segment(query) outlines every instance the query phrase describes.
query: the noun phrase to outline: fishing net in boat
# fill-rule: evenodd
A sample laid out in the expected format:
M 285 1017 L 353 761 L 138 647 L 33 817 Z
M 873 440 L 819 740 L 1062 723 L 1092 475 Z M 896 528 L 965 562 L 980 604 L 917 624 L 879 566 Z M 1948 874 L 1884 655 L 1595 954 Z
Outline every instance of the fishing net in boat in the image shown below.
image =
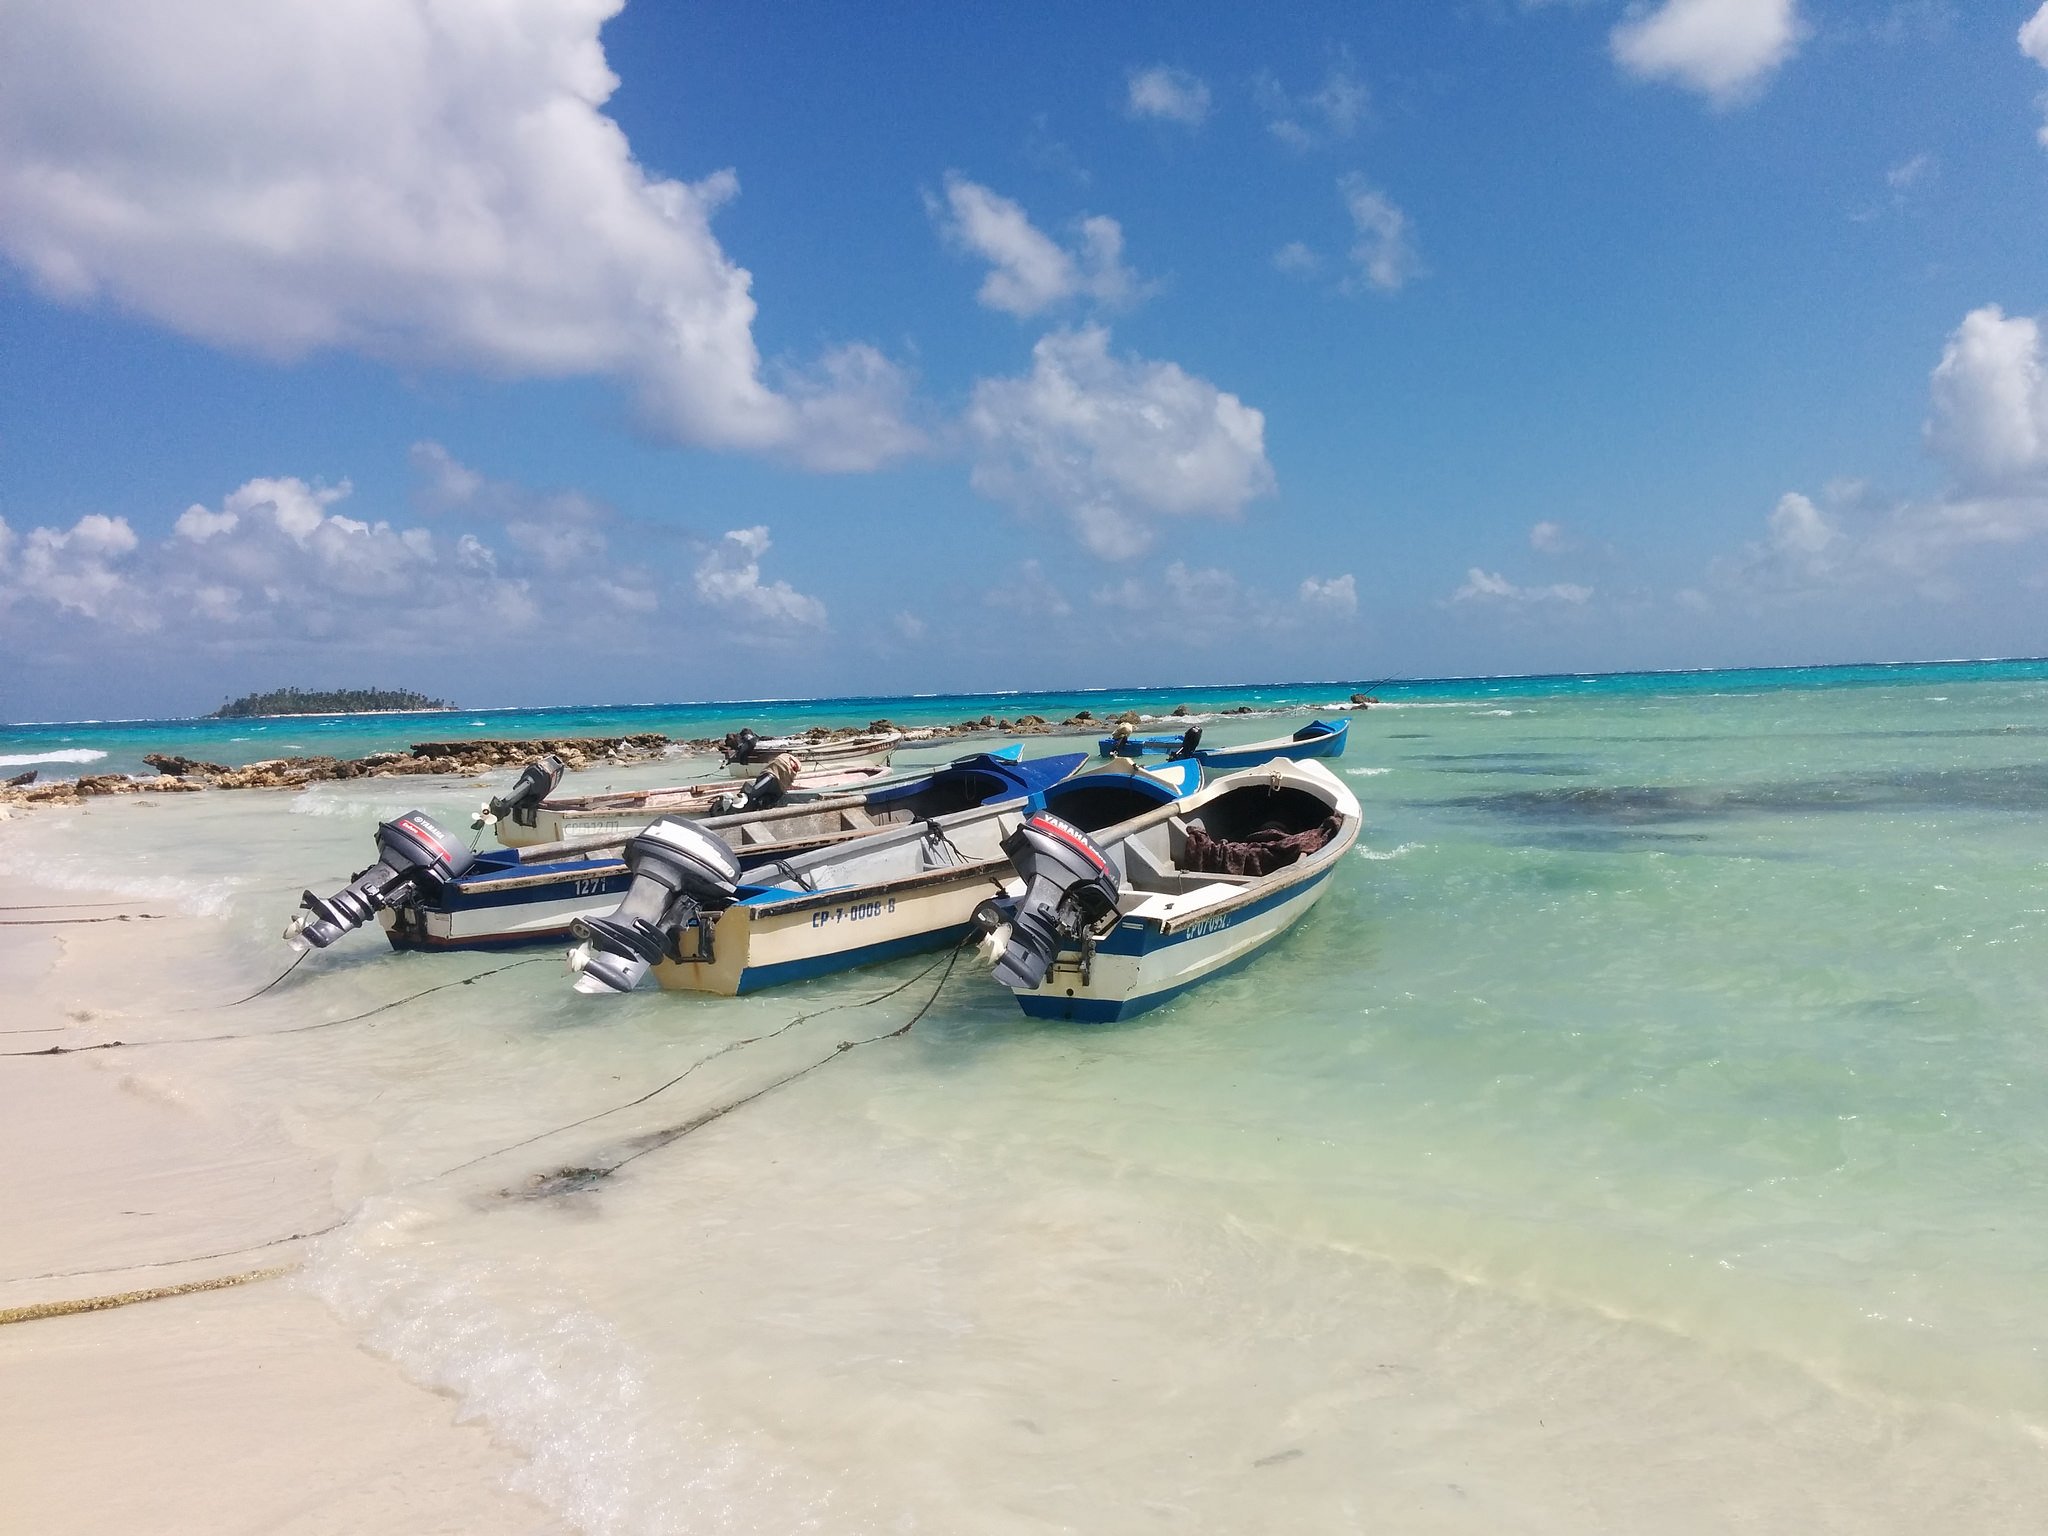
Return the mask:
M 1305 856 L 1318 851 L 1339 834 L 1341 822 L 1333 813 L 1318 825 L 1304 830 L 1292 830 L 1284 824 L 1267 824 L 1240 838 L 1219 838 L 1194 825 L 1187 826 L 1183 867 L 1187 872 L 1259 876 L 1287 867 Z

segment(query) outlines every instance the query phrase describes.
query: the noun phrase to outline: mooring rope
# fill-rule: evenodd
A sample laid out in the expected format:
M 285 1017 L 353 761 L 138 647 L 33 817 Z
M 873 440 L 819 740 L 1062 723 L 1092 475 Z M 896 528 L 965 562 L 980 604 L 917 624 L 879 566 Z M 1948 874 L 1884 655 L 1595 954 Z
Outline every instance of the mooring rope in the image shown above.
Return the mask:
M 936 958 L 906 980 L 870 998 L 838 1003 L 795 1016 L 772 1030 L 732 1041 L 696 1060 L 674 1076 L 637 1097 L 479 1155 L 442 1171 L 432 1178 L 442 1178 L 526 1146 L 638 1106 L 671 1089 L 708 1063 L 743 1047 L 773 1039 L 802 1024 L 834 1012 L 868 1007 L 899 995 L 942 963 Z
M 223 1010 L 241 1005 L 263 995 L 280 984 L 311 956 L 313 950 L 307 949 L 301 951 L 285 969 L 270 981 L 253 992 L 224 1005 L 220 1005 Z M 184 1011 L 206 1011 L 196 1009 Z
M 672 1144 L 739 1109 L 814 1072 L 858 1048 L 905 1035 L 929 1013 L 943 991 L 960 956 L 973 936 L 970 932 L 948 955 L 937 987 L 904 1024 L 858 1040 L 840 1042 L 830 1053 L 742 1096 L 702 1112 L 677 1125 L 638 1138 L 645 1144 L 610 1163 L 563 1169 L 533 1178 L 526 1190 L 505 1193 L 544 1196 L 578 1189 L 610 1176 L 641 1157 Z M 859 1004 L 839 1006 L 863 1007 L 898 993 L 939 965 L 936 960 L 891 992 Z M 655 1096 L 651 1092 L 636 1103 Z
M 839 1042 L 831 1052 L 754 1090 L 643 1138 L 636 1149 L 606 1165 L 564 1169 L 534 1178 L 522 1193 L 531 1196 L 565 1192 L 597 1181 L 814 1072 L 854 1050 L 908 1034 L 937 1004 L 972 933 L 951 949 L 935 989 L 902 1025 L 855 1040 Z M 942 965 L 936 958 L 904 981 L 872 997 L 801 1013 L 773 1030 L 731 1042 L 701 1058 L 670 1079 L 631 1100 L 472 1158 L 418 1182 L 431 1183 L 506 1153 L 650 1101 L 721 1055 L 776 1037 L 802 1024 L 837 1011 L 863 1009 L 899 995 Z M 200 1281 L 0 1309 L 0 1325 L 91 1312 L 231 1287 L 286 1275 L 299 1267 L 295 1262 Z M 224 1258 L 321 1236 L 344 1225 L 351 1218 L 344 1215 L 321 1227 L 214 1253 L 124 1265 L 46 1273 L 3 1283 L 24 1283 L 175 1266 Z M 363 1020 L 428 995 L 552 957 L 540 956 L 494 968 L 454 982 L 443 983 L 348 1018 L 272 1031 L 140 1042 L 135 1045 L 193 1043 L 299 1033 Z M 48 1055 L 64 1053 L 64 1047 L 0 1055 Z M 76 1051 L 111 1048 L 120 1041 L 69 1049 Z
M 0 1057 L 51 1057 L 123 1048 L 138 1048 L 268 1038 L 323 1030 L 363 1021 L 440 991 L 465 986 L 519 967 L 546 961 L 551 956 L 535 956 L 478 972 L 468 977 L 437 984 L 350 1016 L 276 1029 L 220 1033 L 201 1036 L 171 1037 L 130 1042 L 118 1040 L 75 1046 L 54 1045 L 37 1050 L 0 1051 Z
M 0 904 L 0 911 L 88 909 L 124 905 L 126 899 L 118 900 L 77 902 L 38 902 L 14 904 Z
M 228 1288 L 282 1276 L 296 1269 L 298 1264 L 285 1264 L 198 1281 L 134 1291 L 40 1303 L 0 1309 L 0 1326 L 122 1307 L 150 1301 Z
M 75 925 L 114 922 L 124 922 L 162 919 L 166 914 L 141 912 L 112 914 L 90 917 L 45 918 L 31 919 L 0 919 L 0 926 L 42 926 Z

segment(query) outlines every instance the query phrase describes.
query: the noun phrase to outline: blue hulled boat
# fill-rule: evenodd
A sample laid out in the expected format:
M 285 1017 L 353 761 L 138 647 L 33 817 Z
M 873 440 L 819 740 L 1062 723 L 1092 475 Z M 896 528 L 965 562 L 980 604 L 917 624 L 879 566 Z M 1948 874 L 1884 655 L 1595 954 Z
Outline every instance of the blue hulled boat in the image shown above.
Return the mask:
M 323 900 L 308 892 L 286 937 L 297 945 L 324 946 L 375 914 L 393 947 L 401 949 L 494 949 L 563 941 L 575 917 L 605 913 L 618 905 L 632 878 L 616 848 L 626 840 L 471 852 L 417 811 L 378 829 L 380 861 L 337 897 Z M 1088 761 L 1084 752 L 1024 760 L 1015 746 L 961 758 L 933 771 L 850 794 L 701 819 L 698 823 L 730 847 L 743 868 L 868 837 L 880 832 L 986 806 L 1034 800 Z
M 1201 732 L 1199 726 L 1181 735 L 1159 734 L 1102 737 L 1097 745 L 1102 756 L 1140 758 L 1157 753 L 1198 762 L 1206 774 L 1219 774 L 1255 767 L 1274 760 L 1293 761 L 1343 756 L 1348 736 L 1348 721 L 1329 723 L 1315 720 L 1289 736 L 1239 746 L 1208 748 L 1199 746 Z

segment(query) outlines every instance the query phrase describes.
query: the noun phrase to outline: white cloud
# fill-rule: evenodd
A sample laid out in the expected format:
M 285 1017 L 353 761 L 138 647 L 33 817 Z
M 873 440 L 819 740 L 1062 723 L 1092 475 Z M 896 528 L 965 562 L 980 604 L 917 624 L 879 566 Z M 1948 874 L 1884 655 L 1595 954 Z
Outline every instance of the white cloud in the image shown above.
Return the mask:
M 814 629 L 825 627 L 827 615 L 822 601 L 796 591 L 784 580 L 765 584 L 760 581 L 760 559 L 772 545 L 765 525 L 729 531 L 701 558 L 693 577 L 698 596 L 711 606 L 743 620 L 766 626 Z
M 521 515 L 506 524 L 509 547 L 497 550 L 475 535 L 345 515 L 351 490 L 279 475 L 248 480 L 212 506 L 189 506 L 159 539 L 140 536 L 125 519 L 92 514 L 68 529 L 41 526 L 26 533 L 20 558 L 0 568 L 0 650 L 61 642 L 79 656 L 118 656 L 145 634 L 152 658 L 211 650 L 241 659 L 342 642 L 352 654 L 388 652 L 411 656 L 472 653 L 522 641 L 545 645 L 632 641 L 621 614 L 652 612 L 661 596 L 645 571 L 606 569 L 596 507 L 574 495 L 514 498 L 510 488 L 480 478 L 479 500 L 498 500 Z M 51 641 L 59 623 L 77 627 L 70 640 Z
M 1047 575 L 1038 558 L 1028 558 L 1005 571 L 1003 579 L 983 594 L 983 602 L 988 606 L 1030 617 L 1056 620 L 1068 618 L 1073 611 L 1071 602 Z
M 971 477 L 977 492 L 1025 510 L 1048 509 L 1065 514 L 1087 547 L 1105 558 L 1127 558 L 1150 544 L 1156 519 L 1239 516 L 1247 503 L 1274 490 L 1274 476 L 1263 447 L 1263 413 L 1172 363 L 1112 356 L 1108 330 L 1093 325 L 1049 334 L 1036 343 L 1029 375 L 979 381 L 963 423 L 978 456 Z
M 1925 444 L 1950 474 L 1949 484 L 1932 497 L 1884 503 L 1857 480 L 1832 483 L 1819 504 L 1796 491 L 1782 497 L 1768 518 L 1765 537 L 1714 563 L 1709 575 L 1720 586 L 1753 595 L 1854 588 L 1905 588 L 1939 601 L 1953 600 L 1964 590 L 1950 571 L 1969 550 L 2023 544 L 2048 536 L 2048 376 L 2039 321 L 1987 305 L 1967 314 L 1950 337 L 1930 379 L 1930 412 L 1924 428 Z
M 1303 606 L 1346 615 L 1355 614 L 1358 606 L 1354 575 L 1346 573 L 1338 576 L 1320 579 L 1312 576 L 1304 579 L 1300 586 L 1298 596 Z
M 449 367 L 509 378 L 606 376 L 624 383 L 651 428 L 677 440 L 865 468 L 903 450 L 902 432 L 873 443 L 819 440 L 838 417 L 779 391 L 766 379 L 752 331 L 756 310 L 749 273 L 729 259 L 710 229 L 713 213 L 739 191 L 730 169 L 691 183 L 650 175 L 603 107 L 616 85 L 598 35 L 622 0 L 387 0 L 341 7 L 316 0 L 100 0 L 92 5 L 12 5 L 0 72 L 0 248 L 48 294 L 67 303 L 109 302 L 208 343 L 278 359 L 341 348 L 409 367 Z
M 2048 68 L 2048 3 L 2044 3 L 2020 29 L 2017 40 L 2022 52 L 2044 68 Z
M 1469 569 L 1465 583 L 1452 594 L 1452 602 L 1493 602 L 1519 604 L 1552 603 L 1583 606 L 1593 595 L 1593 589 L 1583 585 L 1567 583 L 1525 587 L 1513 584 L 1499 574 L 1473 567 Z
M 1149 118 L 1195 127 L 1205 120 L 1211 108 L 1211 88 L 1200 78 L 1176 67 L 1160 64 L 1130 71 L 1127 77 L 1126 113 L 1133 118 Z
M 928 624 L 923 618 L 905 610 L 899 610 L 890 618 L 889 625 L 895 639 L 907 644 L 916 644 L 924 640 L 928 633 Z
M 121 568 L 140 542 L 126 519 L 88 513 L 67 530 L 44 527 L 33 528 L 21 541 L 20 560 L 0 592 L 0 609 L 22 600 L 38 601 L 54 609 L 132 629 L 153 628 L 153 617 L 143 592 Z M 11 535 L 0 544 L 13 543 Z
M 1886 173 L 1887 184 L 1896 192 L 1903 193 L 1928 180 L 1938 168 L 1938 161 L 1932 153 L 1923 151 L 1888 169 Z
M 2006 316 L 2000 307 L 1990 304 L 1969 313 L 1951 336 L 1931 379 L 1932 413 L 1926 427 L 1927 443 L 1965 486 L 1981 490 L 2036 485 L 2048 477 L 2048 378 L 2044 378 L 2040 324 L 2032 317 Z
M 1808 32 L 1795 0 L 1665 0 L 1652 11 L 1635 10 L 1610 33 L 1610 50 L 1619 67 L 1641 78 L 1668 80 L 1698 92 L 1724 108 L 1744 100 L 1794 54 Z
M 409 461 L 420 481 L 415 500 L 427 511 L 439 511 L 470 505 L 486 489 L 486 482 L 481 474 L 455 459 L 443 445 L 429 440 L 414 443 L 409 451 Z
M 1295 149 L 1307 150 L 1351 137 L 1363 119 L 1370 99 L 1367 89 L 1356 76 L 1348 53 L 1341 53 L 1331 66 L 1321 86 L 1303 97 L 1289 92 L 1272 74 L 1263 72 L 1254 79 L 1254 97 L 1266 115 L 1269 134 Z
M 1142 285 L 1122 261 L 1123 235 L 1118 221 L 1101 215 L 1079 220 L 1076 247 L 1070 251 L 1036 228 L 1019 204 L 951 171 L 945 178 L 945 208 L 935 209 L 947 237 L 989 262 L 992 268 L 976 296 L 984 305 L 1025 319 L 1079 296 L 1114 305 L 1128 303 L 1141 295 Z
M 1301 241 L 1291 241 L 1275 251 L 1272 260 L 1275 269 L 1290 276 L 1306 277 L 1316 272 L 1321 267 L 1321 259 L 1317 252 Z
M 1234 571 L 1220 567 L 1198 567 L 1175 559 L 1153 579 L 1133 575 L 1095 590 L 1090 599 L 1120 644 L 1132 641 L 1142 634 L 1156 634 L 1161 618 L 1181 623 L 1182 643 L 1203 647 L 1231 644 L 1251 634 L 1278 636 L 1313 634 L 1357 613 L 1355 578 L 1349 573 L 1327 578 L 1306 577 L 1291 598 L 1246 585 Z
M 1768 520 L 1771 546 L 1780 552 L 1808 560 L 1822 557 L 1840 538 L 1840 534 L 1808 497 L 1797 493 L 1789 493 L 1781 498 Z
M 1357 274 L 1346 286 L 1354 286 L 1359 279 L 1376 291 L 1392 294 L 1423 272 L 1407 214 L 1355 172 L 1340 179 L 1339 189 L 1358 236 L 1349 253 Z

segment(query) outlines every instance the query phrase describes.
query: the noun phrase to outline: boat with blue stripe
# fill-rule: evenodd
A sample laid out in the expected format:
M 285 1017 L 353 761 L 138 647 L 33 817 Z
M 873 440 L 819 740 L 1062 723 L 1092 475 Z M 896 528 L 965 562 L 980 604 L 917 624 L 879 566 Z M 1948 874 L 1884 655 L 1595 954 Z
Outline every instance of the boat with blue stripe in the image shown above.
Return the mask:
M 1020 895 L 994 903 L 985 917 L 999 981 L 1010 987 L 1027 1016 L 1094 1023 L 1125 1019 L 1163 1005 L 1194 987 L 1251 962 L 1319 901 L 1359 834 L 1363 816 L 1353 793 L 1321 764 L 1273 761 L 1219 778 L 1185 801 L 1090 835 L 1049 815 L 1033 815 L 1007 846 L 1025 887 Z
M 1217 775 L 1256 767 L 1273 760 L 1296 761 L 1343 756 L 1348 738 L 1349 721 L 1327 722 L 1317 720 L 1287 736 L 1243 745 L 1210 748 L 1200 746 L 1201 727 L 1194 727 L 1180 735 L 1160 734 L 1134 735 L 1121 733 L 1099 739 L 1099 755 L 1140 759 L 1148 755 L 1164 755 L 1173 760 L 1192 759 L 1201 765 L 1206 774 Z
M 606 912 L 618 904 L 632 878 L 617 848 L 656 817 L 642 813 L 611 838 L 484 851 L 450 850 L 444 863 L 413 870 L 374 905 L 392 947 L 400 949 L 501 949 L 564 941 L 575 918 Z M 1088 760 L 1079 752 L 1024 759 L 1014 743 L 849 795 L 806 800 L 698 820 L 733 849 L 744 869 L 772 857 L 858 839 L 898 825 L 985 805 L 1024 801 L 1071 774 Z
M 570 957 L 579 990 L 592 993 L 630 989 L 649 968 L 664 989 L 737 995 L 906 955 L 945 948 L 969 937 L 978 903 L 1002 892 L 1011 871 L 1001 842 L 1035 810 L 1050 807 L 1079 824 L 1103 828 L 1178 802 L 1199 789 L 1199 766 L 1186 762 L 1149 768 L 1123 761 L 1060 780 L 1030 797 L 911 821 L 854 841 L 771 858 L 748 867 L 727 893 L 690 901 L 681 890 L 665 908 L 663 891 L 632 887 L 609 919 L 577 926 L 585 942 Z M 658 867 L 662 850 L 651 847 L 638 857 L 650 869 Z M 689 827 L 676 823 L 671 833 L 683 853 Z M 660 915 L 640 924 L 627 915 L 635 909 Z

